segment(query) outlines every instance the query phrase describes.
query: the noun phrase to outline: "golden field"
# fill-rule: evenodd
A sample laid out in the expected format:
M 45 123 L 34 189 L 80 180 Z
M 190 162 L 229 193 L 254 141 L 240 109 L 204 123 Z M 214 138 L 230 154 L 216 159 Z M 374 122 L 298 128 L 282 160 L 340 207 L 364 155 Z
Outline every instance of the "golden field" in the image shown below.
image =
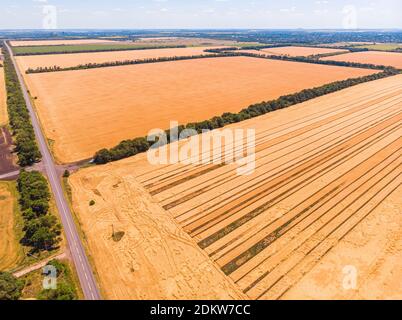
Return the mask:
M 226 273 L 228 282 L 222 280 L 222 274 L 214 271 L 203 276 L 200 287 L 220 283 L 232 289 L 232 282 L 251 299 L 402 299 L 402 289 L 400 285 L 402 256 L 401 165 L 402 75 L 363 84 L 233 125 L 227 128 L 256 129 L 256 169 L 247 176 L 236 175 L 236 165 L 187 164 L 151 165 L 144 154 L 109 164 L 80 170 L 70 178 L 74 208 L 86 237 L 104 291 L 113 298 L 138 298 L 138 292 L 145 292 L 143 297 L 148 297 L 148 287 L 165 288 L 167 275 L 172 274 L 173 259 L 196 252 L 195 243 L 208 255 L 211 262 Z M 345 266 L 357 270 L 357 285 L 352 290 L 343 287 Z M 170 297 L 194 298 L 193 293 L 185 283 L 181 292 Z M 191 257 L 189 276 L 182 275 L 184 279 L 202 279 L 194 275 L 194 267 L 200 264 Z M 115 230 L 126 233 L 118 243 L 111 241 L 112 225 Z M 168 236 L 183 244 L 173 251 L 165 241 Z M 89 200 L 96 200 L 93 207 L 88 206 Z M 231 289 L 233 298 L 236 290 Z
M 63 68 L 77 66 L 81 64 L 98 63 L 131 60 L 137 60 L 162 57 L 187 56 L 198 55 L 213 55 L 210 53 L 204 52 L 204 50 L 216 48 L 218 47 L 192 47 L 190 48 L 173 48 L 159 49 L 137 50 L 116 51 L 85 53 L 59 54 L 24 56 L 17 56 L 16 59 L 20 70 L 24 72 L 29 68 L 35 69 L 39 67 L 49 67 L 58 66 Z
M 306 57 L 311 55 L 326 54 L 342 52 L 348 52 L 347 50 L 331 49 L 326 48 L 304 47 L 288 46 L 290 47 L 284 47 L 272 48 L 262 49 L 261 48 L 260 53 L 264 53 L 273 55 L 277 55 L 300 56 L 304 56 Z
M 7 124 L 8 120 L 8 116 L 6 98 L 7 100 L 5 84 L 4 72 L 4 68 L 0 66 L 0 126 Z
M 389 52 L 371 51 L 367 51 L 361 52 L 350 53 L 334 56 L 323 58 L 323 60 L 343 61 L 361 63 L 371 64 L 378 65 L 392 66 L 399 69 L 402 69 L 402 53 Z
M 9 182 L 0 182 L 0 258 L 0 271 L 8 270 L 17 266 L 24 258 L 22 251 L 22 249 L 16 236 L 16 218 L 15 213 L 17 205 L 16 192 L 17 194 L 15 183 Z
M 10 41 L 10 45 L 14 47 L 25 46 L 39 46 L 60 45 L 75 45 L 92 44 L 113 43 L 120 43 L 112 40 L 100 39 L 86 39 L 70 40 L 64 39 L 62 40 L 25 40 L 27 41 L 22 40 Z
M 207 119 L 225 112 L 237 112 L 253 103 L 277 98 L 282 95 L 340 80 L 371 74 L 378 71 L 351 68 L 243 57 L 225 57 L 114 67 L 85 70 L 24 75 L 34 101 L 46 135 L 49 139 L 54 140 L 53 150 L 57 159 L 64 163 L 89 158 L 99 149 L 114 146 L 122 140 L 146 135 L 151 128 L 168 129 L 170 121 L 176 120 L 183 124 Z

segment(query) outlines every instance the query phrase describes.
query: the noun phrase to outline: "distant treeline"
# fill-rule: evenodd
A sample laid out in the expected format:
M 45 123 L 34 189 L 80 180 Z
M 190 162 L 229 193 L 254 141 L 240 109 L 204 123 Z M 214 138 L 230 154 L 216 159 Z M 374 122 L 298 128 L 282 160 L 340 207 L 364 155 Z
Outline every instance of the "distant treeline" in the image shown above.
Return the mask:
M 208 120 L 182 125 L 178 127 L 179 134 L 183 129 L 194 129 L 199 133 L 206 129 L 211 130 L 223 127 L 230 124 L 235 123 L 262 115 L 276 110 L 281 109 L 300 103 L 362 83 L 388 77 L 399 73 L 396 69 L 387 69 L 382 72 L 366 76 L 339 81 L 335 82 L 311 89 L 306 89 L 294 94 L 286 95 L 271 101 L 254 104 L 242 110 L 238 113 L 225 113 L 220 116 L 216 116 Z M 103 149 L 97 152 L 94 156 L 94 162 L 97 164 L 103 164 L 132 156 L 146 151 L 152 146 L 153 142 L 148 142 L 146 137 L 140 137 L 130 140 L 124 140 L 116 146 L 110 149 Z
M 152 63 L 173 61 L 184 60 L 198 59 L 207 58 L 221 57 L 228 56 L 225 54 L 216 54 L 212 55 L 210 54 L 206 55 L 200 54 L 202 55 L 182 56 L 164 57 L 143 59 L 129 60 L 118 61 L 99 63 L 92 63 L 77 65 L 79 66 L 65 67 L 63 68 L 59 66 L 47 67 L 40 67 L 33 69 L 29 67 L 26 71 L 27 74 L 52 72 L 65 71 L 79 70 L 118 66 L 131 65 L 143 64 Z
M 7 103 L 10 126 L 11 126 L 15 144 L 20 166 L 29 166 L 41 159 L 41 154 L 37 145 L 33 128 L 31 123 L 30 116 L 21 89 L 17 74 L 6 46 L 2 42 L 2 49 L 4 56 L 4 62 L 5 80 L 7 95 Z
M 161 49 L 178 48 L 186 48 L 186 46 L 184 45 L 142 46 L 135 46 L 115 44 L 105 45 L 90 44 L 92 45 L 67 45 L 45 46 L 23 46 L 13 47 L 14 56 L 48 55 L 55 54 L 65 54 L 86 53 L 107 52 L 120 51 L 143 50 Z M 49 47 L 49 50 L 42 51 L 44 47 Z M 85 49 L 85 47 L 93 47 L 90 49 Z M 58 48 L 58 50 L 52 50 L 52 48 Z M 96 48 L 96 46 L 100 46 L 100 49 Z M 64 48 L 68 48 L 70 49 L 62 50 Z
M 25 232 L 22 241 L 24 245 L 32 247 L 32 251 L 37 252 L 44 250 L 51 250 L 57 245 L 60 240 L 61 230 L 61 226 L 58 222 L 56 216 L 50 213 L 50 193 L 47 181 L 41 173 L 36 171 L 28 172 L 22 170 L 17 181 L 17 185 L 20 196 L 19 203 L 22 214 L 24 218 L 24 224 L 23 231 Z

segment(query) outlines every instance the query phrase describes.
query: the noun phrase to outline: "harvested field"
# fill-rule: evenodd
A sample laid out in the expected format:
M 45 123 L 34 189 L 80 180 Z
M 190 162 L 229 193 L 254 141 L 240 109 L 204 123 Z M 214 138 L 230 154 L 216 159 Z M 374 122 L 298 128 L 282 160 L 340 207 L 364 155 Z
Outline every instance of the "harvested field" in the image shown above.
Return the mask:
M 322 54 L 326 54 L 342 52 L 348 52 L 347 50 L 331 49 L 325 48 L 303 47 L 298 47 L 290 46 L 288 47 L 284 47 L 272 48 L 262 49 L 261 48 L 260 53 L 264 53 L 273 55 L 277 55 L 300 56 L 306 56 Z
M 366 48 L 372 50 L 385 51 L 402 50 L 402 43 L 378 43 L 374 44 L 370 44 L 366 45 L 358 46 L 358 48 Z
M 157 128 L 168 129 L 170 121 L 176 120 L 183 124 L 207 119 L 225 112 L 237 112 L 253 103 L 277 98 L 282 95 L 291 93 L 339 80 L 372 74 L 378 71 L 351 68 L 243 57 L 227 57 L 195 60 L 179 61 L 86 70 L 25 75 L 32 96 L 37 97 L 35 103 L 47 137 L 54 141 L 54 152 L 57 159 L 62 162 L 70 162 L 91 157 L 98 149 L 114 146 L 122 140 L 146 135 L 150 129 Z
M 197 245 L 150 196 L 124 168 L 112 172 L 100 171 L 97 166 L 88 170 L 81 171 L 70 178 L 73 196 L 74 209 L 78 216 L 100 283 L 104 298 L 111 299 L 230 299 L 239 299 L 244 297 L 235 285 L 210 261 L 208 257 Z M 95 199 L 95 205 L 89 207 L 88 202 Z M 118 236 L 113 239 L 113 232 Z
M 113 43 L 119 44 L 119 42 L 103 39 L 85 39 L 71 40 L 66 39 L 62 40 L 38 40 L 10 41 L 10 45 L 14 47 L 27 46 L 37 46 L 68 45 L 73 45 L 92 44 Z
M 204 38 L 197 38 L 175 37 L 148 37 L 143 38 L 135 39 L 134 43 L 138 44 L 169 45 L 175 45 L 198 46 L 241 46 L 260 45 L 256 42 L 240 42 L 229 40 L 208 39 Z
M 208 55 L 213 55 L 203 51 L 207 49 L 217 48 L 218 47 L 199 48 L 193 47 L 195 48 L 172 48 L 160 49 L 136 50 L 109 52 L 81 53 L 59 55 L 59 54 L 54 55 L 24 56 L 20 56 L 16 57 L 20 70 L 25 71 L 29 68 L 34 69 L 40 67 L 51 67 L 56 66 L 63 67 L 70 67 L 82 64 L 95 63 L 101 63 L 117 61 L 132 60 L 154 58 L 162 57 L 185 56 L 199 55 L 203 54 Z
M 378 65 L 392 66 L 399 69 L 402 69 L 402 53 L 389 52 L 371 51 L 362 52 L 350 53 L 334 56 L 323 58 L 323 60 L 343 61 L 360 63 L 364 63 Z
M 17 209 L 16 186 L 14 182 L 0 182 L 0 259 L 0 271 L 9 270 L 15 267 L 23 260 L 24 256 L 16 234 L 16 217 L 15 213 Z
M 250 299 L 320 298 L 339 299 L 402 298 L 400 282 L 402 257 L 401 183 L 402 113 L 402 75 L 364 84 L 230 126 L 229 128 L 254 128 L 256 132 L 256 169 L 247 176 L 236 175 L 236 165 L 213 166 L 208 164 L 192 165 L 182 164 L 151 166 L 143 154 L 103 166 L 81 170 L 72 180 L 74 202 L 85 230 L 94 223 L 94 212 L 84 204 L 93 198 L 99 204 L 97 224 L 110 223 L 108 213 L 119 214 L 122 207 L 130 207 L 138 183 L 151 194 L 153 199 L 172 216 L 209 256 L 240 288 Z M 342 288 L 343 267 L 353 265 L 358 271 L 357 287 L 353 291 Z M 125 181 L 133 181 L 121 194 L 108 194 Z M 88 240 L 100 243 L 95 229 Z M 122 221 L 119 228 L 125 228 Z M 105 176 L 114 178 L 107 181 Z
M 111 51 L 115 52 L 127 50 L 142 50 L 146 48 L 149 49 L 156 49 L 164 47 L 160 45 L 146 45 L 136 44 L 132 42 L 118 42 L 116 41 L 111 43 L 80 44 L 72 45 L 61 45 L 31 46 L 27 46 L 13 47 L 13 51 L 15 55 L 38 55 L 61 54 L 71 53 L 94 52 L 100 52 Z
M 8 123 L 8 116 L 6 100 L 6 90 L 5 86 L 4 69 L 3 67 L 0 67 L 0 127 Z
M 12 140 L 12 137 L 7 127 L 0 127 L 0 175 L 8 173 L 16 170 L 19 168 L 15 165 L 16 161 L 15 156 L 12 152 L 13 150 Z

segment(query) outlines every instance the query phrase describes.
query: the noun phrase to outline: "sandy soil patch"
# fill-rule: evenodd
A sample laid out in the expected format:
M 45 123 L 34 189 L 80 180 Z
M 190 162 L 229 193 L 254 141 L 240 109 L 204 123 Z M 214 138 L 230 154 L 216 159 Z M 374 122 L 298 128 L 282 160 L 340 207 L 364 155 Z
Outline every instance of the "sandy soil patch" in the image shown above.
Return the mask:
M 5 78 L 4 77 L 4 68 L 0 66 L 0 126 L 7 124 L 8 120 L 8 116 L 6 98 Z
M 290 46 L 288 47 L 284 47 L 272 48 L 262 49 L 261 52 L 264 53 L 275 55 L 279 55 L 300 56 L 307 56 L 321 54 L 325 54 L 341 52 L 347 52 L 346 50 L 332 49 L 324 48 L 302 47 L 296 47 Z
M 124 168 L 112 172 L 102 171 L 97 168 L 92 168 L 73 175 L 70 179 L 73 195 L 74 210 L 77 214 L 88 245 L 89 251 L 99 276 L 101 287 L 107 299 L 238 299 L 244 297 L 237 288 L 208 258 L 196 244 L 150 196 Z M 112 239 L 113 229 L 115 233 L 124 232 L 123 236 L 118 242 Z M 95 199 L 95 205 L 89 207 L 88 202 Z
M 167 129 L 171 120 L 176 120 L 183 124 L 207 119 L 225 112 L 237 112 L 253 103 L 276 98 L 282 95 L 344 79 L 367 75 L 378 71 L 243 57 L 228 57 L 159 63 L 88 70 L 25 75 L 32 96 L 37 98 L 35 102 L 47 137 L 55 141 L 54 150 L 57 159 L 62 162 L 69 162 L 92 157 L 94 153 L 101 148 L 113 146 L 125 139 L 146 135 L 150 129 L 156 128 Z
M 199 245 L 220 268 L 252 299 L 321 298 L 401 298 L 399 266 L 402 262 L 400 202 L 402 179 L 400 174 L 401 130 L 402 75 L 364 84 L 230 126 L 229 128 L 254 128 L 256 132 L 256 169 L 247 176 L 236 175 L 236 165 L 215 166 L 210 164 L 191 165 L 179 164 L 151 166 L 143 154 L 114 163 L 81 171 L 89 182 L 74 190 L 76 205 L 84 215 L 91 216 L 92 209 L 88 209 L 87 203 L 91 197 L 119 213 L 122 203 L 130 207 L 133 187 L 128 187 L 120 194 L 100 197 L 94 185 L 103 186 L 99 175 L 118 175 L 120 180 L 112 180 L 104 184 L 111 190 L 122 180 L 138 181 L 152 196 Z M 359 273 L 358 290 L 345 294 L 340 287 L 339 268 L 349 264 L 355 265 Z
M 118 61 L 143 59 L 163 57 L 186 56 L 209 54 L 203 50 L 215 48 L 217 47 L 211 47 L 209 48 L 173 48 L 159 49 L 137 50 L 116 51 L 110 52 L 81 53 L 67 54 L 60 55 L 60 54 L 40 56 L 42 55 L 24 56 L 17 56 L 16 59 L 19 66 L 20 70 L 25 71 L 29 68 L 48 67 L 56 66 L 63 67 L 68 67 L 91 63 L 100 63 Z
M 396 68 L 402 69 L 402 53 L 387 52 L 373 51 L 368 51 L 364 52 L 349 53 L 330 57 L 323 58 L 323 60 L 345 61 L 349 62 L 364 63 L 379 65 L 392 66 Z
M 21 248 L 15 233 L 15 218 L 14 214 L 15 206 L 17 206 L 15 195 L 16 192 L 14 183 L 9 182 L 0 182 L 0 258 L 0 270 L 2 271 L 11 269 L 17 266 L 23 259 Z
M 114 40 L 98 39 L 88 39 L 70 40 L 64 39 L 66 40 L 37 40 L 15 41 L 10 41 L 10 45 L 15 47 L 24 46 L 39 46 L 60 45 L 75 45 L 90 44 L 115 43 L 119 44 L 121 42 L 112 41 Z

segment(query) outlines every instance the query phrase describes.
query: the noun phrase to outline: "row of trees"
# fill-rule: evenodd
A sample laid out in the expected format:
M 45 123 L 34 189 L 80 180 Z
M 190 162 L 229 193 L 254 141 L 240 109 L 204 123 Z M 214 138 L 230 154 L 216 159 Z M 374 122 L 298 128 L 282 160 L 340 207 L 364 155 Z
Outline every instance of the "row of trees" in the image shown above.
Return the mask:
M 226 56 L 226 54 L 220 53 L 222 54 L 210 55 L 211 54 L 205 55 L 206 54 L 187 56 L 183 56 L 163 57 L 132 60 L 114 61 L 113 62 L 95 63 L 81 64 L 77 66 L 67 67 L 63 68 L 59 66 L 47 67 L 40 67 L 33 69 L 29 67 L 26 71 L 27 74 L 38 73 L 52 72 L 65 71 L 79 70 L 88 69 L 119 66 L 130 65 L 142 64 L 162 62 L 184 60 L 210 58 Z
M 3 42 L 2 49 L 4 56 L 4 66 L 7 97 L 7 102 L 9 117 L 9 121 L 11 126 L 15 144 L 20 166 L 26 166 L 31 165 L 41 159 L 41 154 L 37 145 L 33 128 L 30 119 L 30 117 L 22 92 L 18 78 L 10 56 Z
M 300 103 L 359 84 L 383 78 L 397 74 L 399 72 L 394 69 L 387 69 L 382 72 L 366 76 L 339 81 L 311 89 L 306 89 L 294 94 L 282 96 L 275 100 L 253 104 L 237 113 L 225 113 L 220 116 L 217 116 L 205 121 L 190 123 L 185 126 L 178 127 L 179 134 L 183 129 L 194 129 L 200 133 L 205 129 L 211 130 L 224 127 L 226 125 L 239 122 L 245 120 L 265 114 L 276 110 L 281 109 Z M 148 142 L 146 137 L 140 137 L 130 140 L 124 140 L 116 146 L 110 149 L 103 149 L 97 152 L 94 156 L 94 162 L 97 164 L 103 164 L 125 158 L 147 151 L 154 142 Z
M 113 44 L 106 46 L 103 46 L 98 49 L 93 47 L 95 45 L 86 45 L 93 48 L 89 49 L 82 49 L 86 47 L 85 45 L 61 45 L 51 46 L 50 50 L 42 51 L 38 51 L 43 49 L 39 46 L 38 47 L 32 46 L 20 46 L 13 49 L 15 57 L 16 56 L 45 55 L 56 54 L 64 54 L 87 53 L 104 52 L 138 50 L 165 49 L 172 48 L 185 48 L 185 45 L 169 45 L 147 46 L 132 46 L 128 45 L 123 47 L 121 45 Z M 67 47 L 71 49 L 59 50 L 64 47 Z M 52 50 L 52 48 L 60 48 L 57 50 Z
M 22 214 L 24 218 L 24 236 L 21 241 L 24 245 L 32 247 L 32 251 L 35 252 L 54 249 L 60 240 L 61 230 L 61 226 L 58 222 L 56 216 L 50 213 L 49 207 L 50 193 L 47 181 L 41 173 L 36 171 L 28 172 L 21 170 L 17 183 L 18 189 L 20 196 L 19 202 Z

